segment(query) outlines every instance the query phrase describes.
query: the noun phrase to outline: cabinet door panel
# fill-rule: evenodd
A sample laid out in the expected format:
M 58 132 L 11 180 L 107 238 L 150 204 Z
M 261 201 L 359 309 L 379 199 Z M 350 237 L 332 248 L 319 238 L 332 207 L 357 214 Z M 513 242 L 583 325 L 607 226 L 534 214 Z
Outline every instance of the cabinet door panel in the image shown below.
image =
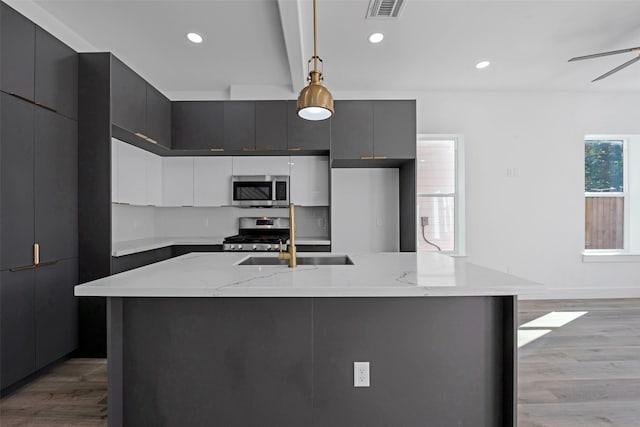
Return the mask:
M 0 374 L 1 388 L 5 388 L 33 372 L 35 367 L 35 272 L 33 269 L 16 272 L 6 271 L 1 271 L 0 292 L 0 325 L 1 329 L 0 336 L 1 367 Z
M 31 104 L 6 94 L 1 93 L 1 161 L 1 243 L 2 247 L 1 258 L 1 270 L 33 264 L 34 224 L 34 164 L 33 160 L 34 152 L 34 111 L 35 107 Z
M 149 152 L 145 152 L 144 156 L 146 160 L 146 205 L 161 206 L 162 204 L 162 157 Z
M 42 108 L 37 108 L 35 115 L 35 237 L 40 246 L 40 258 L 42 262 L 78 257 L 78 165 L 77 122 Z
M 287 150 L 287 101 L 255 101 L 255 144 L 256 150 Z
M 5 4 L 0 2 L 1 11 L 0 34 L 0 88 L 7 93 L 15 93 L 34 101 L 35 39 L 35 24 Z
M 223 116 L 224 112 L 223 102 L 209 101 L 182 101 L 178 102 L 172 102 L 172 149 L 180 150 L 199 149 L 213 149 L 222 150 L 224 146 Z
M 119 187 L 118 192 L 119 202 L 137 205 L 147 205 L 147 190 L 146 151 L 127 143 L 120 142 L 118 149 L 118 183 Z
M 146 82 L 132 70 L 115 57 L 112 57 L 111 76 L 111 100 L 112 122 L 117 125 L 131 132 L 144 134 L 146 131 Z
M 171 148 L 171 102 L 161 93 L 150 85 L 147 85 L 146 130 L 146 135 L 153 139 L 166 148 Z
M 75 51 L 38 26 L 36 32 L 35 77 L 35 101 L 46 106 L 54 109 L 61 114 L 76 119 L 77 117 L 78 89 L 78 56 Z
M 288 101 L 287 127 L 288 131 L 287 137 L 289 150 L 329 150 L 331 139 L 331 120 L 313 121 L 301 119 L 296 113 L 297 105 L 297 101 Z
M 359 159 L 362 157 L 373 156 L 373 107 L 371 101 L 336 101 L 335 106 L 336 114 L 331 120 L 331 149 L 332 157 L 338 159 Z
M 233 175 L 290 175 L 289 156 L 233 156 Z
M 291 203 L 303 206 L 329 206 L 329 162 L 327 156 L 297 156 L 291 158 L 290 197 Z
M 164 157 L 162 160 L 163 177 L 162 181 L 163 191 L 163 206 L 193 206 L 194 202 L 193 186 L 194 182 L 193 170 L 194 170 L 194 157 Z
M 224 146 L 225 150 L 238 151 L 251 151 L 255 150 L 255 132 L 256 128 L 255 123 L 255 102 L 251 101 L 224 101 Z
M 78 284 L 78 262 L 76 258 L 62 261 L 54 265 L 39 267 L 36 270 L 36 369 L 41 368 L 54 361 L 64 356 L 77 348 L 78 340 L 78 314 L 77 299 L 74 295 L 74 286 Z
M 222 206 L 231 204 L 231 186 L 232 164 L 232 158 L 228 156 L 221 157 L 198 157 L 194 158 L 194 206 Z
M 415 158 L 416 148 L 416 114 L 415 101 L 409 100 L 387 100 L 383 101 L 374 101 L 373 106 L 374 140 L 374 156 L 378 156 L 387 157 L 391 159 L 411 159 Z

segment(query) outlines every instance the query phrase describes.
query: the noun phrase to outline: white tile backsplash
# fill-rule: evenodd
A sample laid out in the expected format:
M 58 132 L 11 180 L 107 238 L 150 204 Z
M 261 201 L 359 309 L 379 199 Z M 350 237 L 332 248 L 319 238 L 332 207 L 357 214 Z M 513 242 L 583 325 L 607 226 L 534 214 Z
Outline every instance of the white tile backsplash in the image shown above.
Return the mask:
M 136 206 L 116 204 L 112 204 L 112 241 L 116 242 L 143 239 L 150 238 L 155 236 L 155 207 L 147 206 Z
M 238 233 L 238 218 L 245 216 L 277 216 L 288 217 L 288 208 L 252 208 L 216 207 L 145 207 L 122 205 L 113 205 L 113 242 L 119 242 L 154 237 L 213 237 L 228 236 Z M 309 237 L 329 239 L 329 207 L 296 207 L 296 231 L 297 237 Z

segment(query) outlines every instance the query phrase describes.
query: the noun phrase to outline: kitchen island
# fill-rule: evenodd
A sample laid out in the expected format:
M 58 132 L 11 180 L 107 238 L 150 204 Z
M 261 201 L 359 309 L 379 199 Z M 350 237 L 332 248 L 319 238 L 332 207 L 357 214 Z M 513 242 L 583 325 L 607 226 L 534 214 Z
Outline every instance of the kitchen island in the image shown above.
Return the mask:
M 253 253 L 198 253 L 183 256 L 77 286 L 75 295 L 108 297 L 109 425 L 158 425 L 285 426 L 515 426 L 516 408 L 516 294 L 540 289 L 538 285 L 439 254 L 391 253 L 350 255 L 354 265 L 301 265 L 294 269 L 279 265 L 239 265 Z M 354 388 L 353 362 L 370 361 L 370 387 Z M 336 254 L 313 254 L 322 258 Z

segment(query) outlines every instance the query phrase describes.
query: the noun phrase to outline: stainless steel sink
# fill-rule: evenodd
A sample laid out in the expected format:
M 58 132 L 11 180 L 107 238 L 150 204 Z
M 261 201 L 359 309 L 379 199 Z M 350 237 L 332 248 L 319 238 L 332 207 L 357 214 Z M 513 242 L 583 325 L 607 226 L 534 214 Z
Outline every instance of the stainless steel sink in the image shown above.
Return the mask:
M 327 256 L 323 257 L 313 256 L 301 256 L 296 258 L 298 265 L 354 265 L 354 264 L 350 257 L 346 255 L 338 255 L 336 256 Z M 259 266 L 272 265 L 288 265 L 288 260 L 280 260 L 276 257 L 252 256 L 237 264 L 240 265 Z

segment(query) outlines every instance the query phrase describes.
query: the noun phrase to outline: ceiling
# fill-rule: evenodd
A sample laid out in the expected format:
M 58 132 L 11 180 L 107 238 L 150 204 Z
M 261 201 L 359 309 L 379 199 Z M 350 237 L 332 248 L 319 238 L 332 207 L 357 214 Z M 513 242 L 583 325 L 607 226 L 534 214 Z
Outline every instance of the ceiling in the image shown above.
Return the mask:
M 555 91 L 640 91 L 640 62 L 600 82 L 591 83 L 592 79 L 634 57 L 634 53 L 570 63 L 567 58 L 603 51 L 640 46 L 640 1 L 576 0 L 448 1 L 407 0 L 400 17 L 394 20 L 365 19 L 369 0 L 318 0 L 318 50 L 325 63 L 325 84 L 333 92 L 409 92 L 442 90 Z M 82 41 L 82 50 L 111 51 L 172 99 L 189 98 L 189 94 L 232 92 L 236 89 L 248 92 L 271 88 L 294 94 L 304 85 L 306 62 L 312 50 L 312 0 L 204 0 L 198 1 L 8 0 L 17 9 L 29 2 L 31 11 L 38 9 L 51 25 L 64 27 Z M 189 30 L 202 34 L 205 40 L 201 45 L 190 44 L 184 36 Z M 366 36 L 375 31 L 383 32 L 386 38 L 378 45 L 369 44 Z M 475 64 L 482 59 L 491 60 L 491 67 L 476 71 Z

